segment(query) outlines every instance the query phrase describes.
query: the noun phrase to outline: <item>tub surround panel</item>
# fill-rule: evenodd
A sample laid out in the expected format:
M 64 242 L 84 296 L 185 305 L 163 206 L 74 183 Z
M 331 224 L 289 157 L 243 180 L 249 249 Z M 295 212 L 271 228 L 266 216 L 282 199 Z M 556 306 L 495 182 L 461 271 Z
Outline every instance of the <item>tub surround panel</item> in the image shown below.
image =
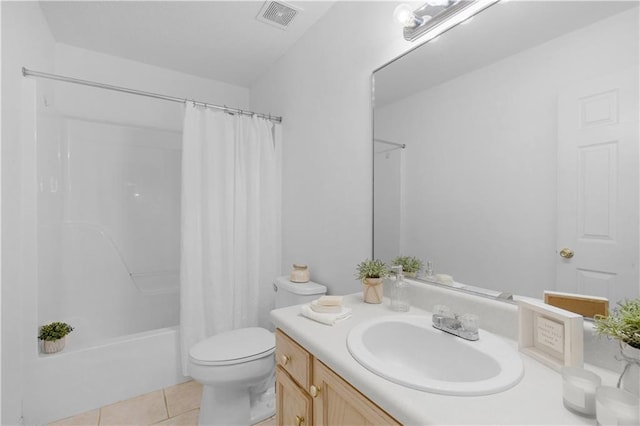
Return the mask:
M 144 394 L 188 380 L 187 377 L 182 376 L 178 351 L 178 328 L 166 329 L 133 335 L 110 343 L 72 352 L 65 352 L 39 357 L 27 363 L 25 375 L 25 386 L 30 391 L 24 395 L 25 424 L 43 424 L 53 420 L 65 418 L 78 413 Z M 60 403 L 60 395 L 64 395 L 64 404 Z
M 508 390 L 494 395 L 471 397 L 455 397 L 418 391 L 388 381 L 363 368 L 349 353 L 345 341 L 350 330 L 361 321 L 386 315 L 399 315 L 389 309 L 387 299 L 382 305 L 372 305 L 363 303 L 361 294 L 345 296 L 344 303 L 353 309 L 353 317 L 331 327 L 304 318 L 300 315 L 298 306 L 274 310 L 271 314 L 274 324 L 375 403 L 403 424 L 539 424 L 590 425 L 592 421 L 569 412 L 562 406 L 562 380 L 560 374 L 527 356 L 521 353 L 526 374 L 518 385 Z M 422 284 L 412 282 L 413 300 L 419 300 L 421 306 L 447 302 L 454 312 L 470 312 L 479 315 L 481 328 L 505 336 L 499 330 L 505 331 L 507 335 L 514 335 L 517 325 L 517 309 L 514 305 L 497 306 L 495 301 L 466 295 L 460 296 L 446 289 L 419 288 Z M 602 376 L 605 384 L 615 384 L 616 374 L 593 366 L 587 367 Z M 430 311 L 413 306 L 408 315 L 425 315 L 425 321 L 431 321 Z M 508 340 L 513 347 L 518 348 L 515 340 Z

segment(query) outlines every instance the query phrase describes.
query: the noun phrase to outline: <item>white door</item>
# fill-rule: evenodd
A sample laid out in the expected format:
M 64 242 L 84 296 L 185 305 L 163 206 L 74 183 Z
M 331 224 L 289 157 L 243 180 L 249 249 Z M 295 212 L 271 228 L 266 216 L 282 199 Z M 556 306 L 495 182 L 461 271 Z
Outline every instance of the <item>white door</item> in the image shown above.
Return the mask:
M 634 67 L 591 81 L 582 83 L 561 93 L 559 97 L 558 138 L 558 181 L 557 288 L 561 291 L 606 297 L 614 304 L 621 299 L 638 297 L 640 290 L 638 270 L 639 252 L 639 197 L 638 68 Z

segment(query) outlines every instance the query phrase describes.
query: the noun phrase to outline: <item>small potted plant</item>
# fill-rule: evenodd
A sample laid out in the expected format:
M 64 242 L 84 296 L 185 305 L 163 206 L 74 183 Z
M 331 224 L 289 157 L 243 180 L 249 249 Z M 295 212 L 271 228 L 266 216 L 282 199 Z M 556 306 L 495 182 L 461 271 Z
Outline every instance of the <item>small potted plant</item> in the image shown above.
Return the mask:
M 406 277 L 416 278 L 417 274 L 423 265 L 422 261 L 415 257 L 411 256 L 399 256 L 392 260 L 392 266 L 401 266 L 404 273 Z
M 73 330 L 72 326 L 63 322 L 52 322 L 41 327 L 38 336 L 39 340 L 43 341 L 42 352 L 47 353 L 53 353 L 61 351 L 65 347 L 66 341 L 66 336 Z
M 365 303 L 372 303 L 377 304 L 382 302 L 383 288 L 383 278 L 389 276 L 389 271 L 387 265 L 379 259 L 373 260 L 366 259 L 357 265 L 356 272 L 356 276 L 363 284 L 363 295 Z
M 618 307 L 613 310 L 608 316 L 596 315 L 594 319 L 596 331 L 600 334 L 619 341 L 622 359 L 627 363 L 618 381 L 618 387 L 623 384 L 625 389 L 637 395 L 640 393 L 640 385 L 638 377 L 640 376 L 640 297 L 632 300 L 627 300 L 618 303 Z

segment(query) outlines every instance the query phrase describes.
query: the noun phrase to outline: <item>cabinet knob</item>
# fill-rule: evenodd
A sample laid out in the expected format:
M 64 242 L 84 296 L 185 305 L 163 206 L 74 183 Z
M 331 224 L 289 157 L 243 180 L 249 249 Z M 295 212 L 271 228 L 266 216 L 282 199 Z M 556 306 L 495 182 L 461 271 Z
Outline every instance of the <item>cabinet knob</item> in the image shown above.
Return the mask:
M 280 356 L 281 360 L 280 360 L 282 365 L 286 365 L 291 359 L 292 358 L 288 355 L 284 354 Z
M 296 415 L 295 422 L 296 426 L 301 426 L 304 422 L 304 417 L 303 417 Z
M 316 385 L 311 385 L 309 391 L 311 396 L 315 398 L 318 396 L 321 390 L 321 388 L 314 386 Z

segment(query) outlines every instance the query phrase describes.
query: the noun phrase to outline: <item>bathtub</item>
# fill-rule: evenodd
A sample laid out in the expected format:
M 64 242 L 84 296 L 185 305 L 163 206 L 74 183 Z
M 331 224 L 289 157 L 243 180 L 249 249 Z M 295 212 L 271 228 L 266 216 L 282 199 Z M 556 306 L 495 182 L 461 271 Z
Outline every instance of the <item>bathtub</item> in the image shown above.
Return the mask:
M 101 344 L 83 348 L 74 349 L 72 342 L 63 352 L 49 355 L 39 354 L 31 362 L 26 362 L 23 405 L 24 423 L 28 425 L 43 424 L 64 418 L 132 397 L 177 384 L 189 380 L 181 372 L 179 334 L 178 327 L 170 327 L 111 339 Z

